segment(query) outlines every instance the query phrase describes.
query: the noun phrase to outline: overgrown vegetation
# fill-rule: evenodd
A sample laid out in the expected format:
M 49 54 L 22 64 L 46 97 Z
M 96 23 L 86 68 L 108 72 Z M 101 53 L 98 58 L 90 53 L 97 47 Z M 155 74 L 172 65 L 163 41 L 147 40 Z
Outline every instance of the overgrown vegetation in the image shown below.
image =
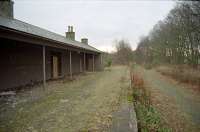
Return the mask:
M 21 93 L 17 93 L 15 97 L 10 97 L 6 100 L 1 100 L 4 98 L 0 98 L 0 132 L 44 132 L 42 131 L 49 132 L 99 132 L 106 131 L 111 123 L 111 119 L 110 115 L 118 108 L 119 102 L 119 96 L 121 93 L 121 85 L 124 86 L 125 82 L 121 82 L 121 78 L 127 75 L 125 67 L 112 67 L 111 72 L 106 71 L 94 73 L 87 73 L 83 76 L 79 76 L 73 81 L 67 82 L 60 80 L 52 82 L 48 82 L 45 90 L 39 86 L 35 87 L 29 91 L 28 90 Z
M 200 90 L 200 79 L 198 75 L 200 68 L 200 9 L 200 1 L 179 1 L 174 8 L 170 11 L 168 15 L 163 21 L 159 21 L 154 27 L 148 36 L 142 37 L 134 54 L 134 58 L 137 63 L 143 65 L 147 69 L 160 65 L 166 67 L 158 69 L 163 75 L 167 75 L 177 80 L 178 81 L 194 85 Z
M 168 127 L 161 117 L 160 113 L 159 113 L 151 103 L 151 100 L 149 91 L 145 88 L 143 80 L 139 75 L 135 73 L 131 70 L 131 82 L 133 90 L 133 99 L 137 117 L 138 122 L 138 126 L 139 132 L 170 132 L 173 130 L 169 128 Z
M 161 66 L 156 68 L 158 72 L 159 72 L 164 75 L 169 76 L 173 78 L 178 81 L 185 83 L 191 84 L 195 86 L 193 87 L 200 91 L 200 71 L 187 66 L 183 66 L 183 65 L 181 66 Z
M 102 56 L 103 60 L 103 66 L 106 67 L 110 67 L 111 66 L 113 62 L 112 59 L 112 55 L 109 53 L 105 52 L 101 55 L 104 55 Z
M 148 36 L 142 38 L 139 44 L 135 53 L 135 58 L 138 63 L 164 64 L 173 64 L 177 65 L 186 64 L 194 68 L 198 68 L 200 61 L 200 20 L 199 22 L 200 14 L 200 1 L 180 1 L 170 12 L 166 18 L 162 21 L 160 21 L 155 25 L 153 29 Z

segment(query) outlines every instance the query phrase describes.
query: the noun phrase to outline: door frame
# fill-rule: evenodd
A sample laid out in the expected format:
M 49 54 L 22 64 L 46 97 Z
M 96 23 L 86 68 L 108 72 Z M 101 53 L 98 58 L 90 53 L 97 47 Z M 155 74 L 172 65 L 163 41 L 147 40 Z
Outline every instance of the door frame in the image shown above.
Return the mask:
M 60 78 L 62 75 L 62 62 L 61 53 L 59 52 L 51 52 L 51 57 L 50 55 L 51 61 L 51 78 L 53 79 Z M 54 70 L 53 57 L 57 57 L 57 65 L 58 77 L 55 78 L 53 74 L 54 74 L 54 71 L 52 70 Z

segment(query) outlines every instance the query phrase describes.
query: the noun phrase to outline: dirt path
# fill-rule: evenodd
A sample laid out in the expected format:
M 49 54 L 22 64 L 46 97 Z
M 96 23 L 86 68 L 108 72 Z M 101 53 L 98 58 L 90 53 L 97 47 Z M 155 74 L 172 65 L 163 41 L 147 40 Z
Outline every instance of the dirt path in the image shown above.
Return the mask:
M 1 102 L 0 111 L 0 132 L 13 131 L 21 131 L 44 131 L 52 132 L 56 131 L 58 132 L 69 131 L 85 131 L 89 130 L 96 131 L 105 131 L 111 122 L 111 115 L 114 110 L 118 108 L 119 102 L 119 98 L 121 91 L 121 87 L 126 83 L 123 78 L 127 78 L 127 69 L 124 67 L 114 67 L 110 71 L 106 71 L 94 73 L 90 73 L 84 76 L 81 76 L 76 80 L 72 82 L 50 82 L 45 90 L 39 87 L 19 94 L 11 98 L 5 103 Z
M 200 130 L 199 126 L 200 122 L 200 96 L 198 95 L 193 91 L 188 88 L 186 88 L 180 84 L 179 84 L 175 81 L 164 76 L 154 70 L 145 70 L 141 67 L 137 67 L 135 71 L 140 72 L 152 92 L 153 101 L 158 107 L 161 111 L 163 115 L 166 119 L 168 123 L 172 125 L 176 131 L 198 131 Z

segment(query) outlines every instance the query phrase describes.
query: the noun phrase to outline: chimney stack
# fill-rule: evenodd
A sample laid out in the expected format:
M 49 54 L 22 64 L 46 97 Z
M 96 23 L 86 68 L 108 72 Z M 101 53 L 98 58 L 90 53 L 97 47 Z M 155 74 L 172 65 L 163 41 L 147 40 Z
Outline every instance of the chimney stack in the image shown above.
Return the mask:
M 81 43 L 88 44 L 88 39 L 86 38 L 82 38 L 81 41 Z
M 13 15 L 14 14 L 13 11 L 13 6 L 14 2 L 11 0 L 0 0 L 0 16 L 3 16 L 4 17 L 13 19 L 14 18 Z
M 75 39 L 75 32 L 73 30 L 73 26 L 68 26 L 68 32 L 66 32 L 66 38 L 67 38 L 74 41 Z

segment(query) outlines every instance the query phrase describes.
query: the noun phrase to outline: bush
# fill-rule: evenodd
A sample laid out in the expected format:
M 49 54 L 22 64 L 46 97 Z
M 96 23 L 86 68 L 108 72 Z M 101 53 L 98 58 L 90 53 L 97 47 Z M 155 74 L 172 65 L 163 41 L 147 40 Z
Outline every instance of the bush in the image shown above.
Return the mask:
M 107 61 L 106 66 L 109 67 L 112 65 L 112 60 L 110 59 L 108 60 Z

